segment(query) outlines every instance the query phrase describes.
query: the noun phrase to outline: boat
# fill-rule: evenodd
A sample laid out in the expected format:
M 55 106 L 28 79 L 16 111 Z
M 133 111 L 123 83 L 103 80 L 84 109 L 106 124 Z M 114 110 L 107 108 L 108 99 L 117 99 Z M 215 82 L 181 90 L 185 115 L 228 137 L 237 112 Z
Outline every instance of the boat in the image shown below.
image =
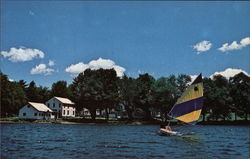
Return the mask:
M 192 84 L 188 86 L 186 90 L 183 92 L 181 96 L 177 101 L 168 114 L 169 117 L 180 121 L 190 125 L 195 125 L 199 119 L 202 110 L 203 104 L 203 89 L 202 74 L 201 74 L 197 76 L 197 77 L 192 83 Z M 179 133 L 178 132 L 167 130 L 163 128 L 160 129 L 161 134 L 171 135 L 175 135 Z M 169 123 L 168 126 L 170 123 L 169 121 Z
M 161 128 L 160 131 L 161 135 L 177 135 L 178 133 L 179 132 L 173 131 L 171 131 L 164 128 Z

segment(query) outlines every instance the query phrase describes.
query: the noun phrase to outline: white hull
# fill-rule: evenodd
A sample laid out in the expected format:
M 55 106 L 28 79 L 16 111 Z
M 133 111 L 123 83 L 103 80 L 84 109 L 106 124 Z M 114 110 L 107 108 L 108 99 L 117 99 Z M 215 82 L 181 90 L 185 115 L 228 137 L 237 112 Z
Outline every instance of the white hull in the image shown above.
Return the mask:
M 164 135 L 177 135 L 178 132 L 166 130 L 166 129 L 161 128 L 160 131 L 161 134 Z

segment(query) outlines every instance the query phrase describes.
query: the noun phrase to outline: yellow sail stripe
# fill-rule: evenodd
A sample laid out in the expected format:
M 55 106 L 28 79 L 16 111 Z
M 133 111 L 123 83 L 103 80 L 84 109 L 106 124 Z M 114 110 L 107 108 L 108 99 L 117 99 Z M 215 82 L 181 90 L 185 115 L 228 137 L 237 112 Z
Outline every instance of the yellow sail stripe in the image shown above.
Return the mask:
M 177 119 L 184 122 L 189 123 L 190 122 L 197 121 L 199 118 L 201 113 L 201 109 L 199 110 L 197 110 L 184 115 L 180 116 L 175 119 Z
M 176 104 L 179 104 L 184 102 L 189 101 L 193 99 L 195 99 L 203 96 L 203 83 L 201 83 L 203 82 L 192 85 L 189 86 L 179 99 L 178 99 Z M 198 89 L 198 90 L 195 91 L 195 87 L 199 88 Z

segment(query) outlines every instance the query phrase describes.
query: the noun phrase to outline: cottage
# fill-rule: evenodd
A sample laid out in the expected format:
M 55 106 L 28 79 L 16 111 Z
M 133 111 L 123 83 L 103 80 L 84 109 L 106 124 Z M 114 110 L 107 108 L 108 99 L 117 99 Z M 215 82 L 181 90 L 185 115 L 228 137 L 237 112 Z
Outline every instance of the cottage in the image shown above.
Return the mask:
M 75 117 L 75 103 L 74 103 L 70 100 L 66 98 L 58 97 L 54 97 L 52 98 L 46 102 L 45 103 L 54 113 L 56 118 L 69 117 Z
M 91 115 L 90 111 L 88 110 L 90 109 L 85 108 L 84 107 L 82 111 L 80 111 L 80 115 L 84 117 L 90 117 Z M 99 109 L 96 109 L 96 116 L 101 116 L 103 112 Z
M 19 119 L 51 119 L 55 117 L 52 114 L 52 110 L 47 107 L 47 106 L 42 103 L 28 102 L 28 104 L 23 107 L 19 110 Z

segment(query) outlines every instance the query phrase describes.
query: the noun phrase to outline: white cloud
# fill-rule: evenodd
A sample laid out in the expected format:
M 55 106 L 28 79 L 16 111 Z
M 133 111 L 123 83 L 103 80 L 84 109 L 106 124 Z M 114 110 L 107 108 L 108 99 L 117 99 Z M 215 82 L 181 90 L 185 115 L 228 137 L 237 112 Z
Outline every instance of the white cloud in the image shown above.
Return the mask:
M 113 66 L 113 67 L 116 72 L 118 77 L 122 77 L 123 76 L 125 71 L 126 71 L 126 69 L 120 66 L 117 65 Z
M 210 50 L 212 46 L 212 43 L 209 41 L 203 40 L 205 41 L 202 41 L 194 45 L 193 48 L 194 49 L 197 51 L 197 54 L 201 54 L 199 53 L 204 52 Z
M 198 76 L 199 75 L 190 75 L 191 79 L 191 81 L 189 83 L 191 84 Z
M 65 69 L 65 71 L 70 73 L 73 74 L 78 74 L 84 71 L 89 68 L 88 64 L 85 64 L 81 62 L 78 62 L 80 63 L 70 65 L 70 66 Z
M 65 71 L 74 75 L 76 75 L 80 73 L 85 71 L 87 69 L 96 70 L 101 68 L 106 69 L 111 69 L 113 68 L 116 72 L 118 77 L 122 77 L 126 69 L 122 67 L 115 64 L 115 62 L 109 59 L 105 59 L 99 58 L 100 59 L 90 61 L 88 64 L 84 64 L 83 62 L 80 62 L 76 64 L 73 64 L 66 68 Z
M 194 81 L 198 76 L 199 75 L 188 75 L 191 77 L 191 81 L 187 83 L 189 85 L 193 83 Z M 204 76 L 201 77 L 204 78 Z
M 233 41 L 230 45 L 227 43 L 223 44 L 222 47 L 221 47 L 217 49 L 223 52 L 225 52 L 229 51 L 243 49 L 241 48 L 248 46 L 246 45 L 250 45 L 250 37 L 245 37 L 247 38 L 243 38 L 240 42 L 240 43 L 235 42 L 237 41 Z
M 231 76 L 232 77 L 241 72 L 242 72 L 248 76 L 250 76 L 247 72 L 241 69 L 239 69 L 227 68 L 227 69 L 221 72 L 216 72 L 210 76 L 210 78 L 214 78 L 212 77 L 216 75 L 221 75 L 227 78 L 228 80 Z
M 15 80 L 9 78 L 8 80 L 11 82 L 14 82 Z
M 115 64 L 112 60 L 108 59 L 104 59 L 100 58 L 97 60 L 93 60 L 88 63 L 89 68 L 95 70 L 101 68 L 106 69 L 110 69 L 114 67 L 115 65 Z
M 40 65 L 36 65 L 34 69 L 33 67 L 30 72 L 32 75 L 36 74 L 40 74 L 49 75 L 56 70 L 49 68 L 47 68 L 46 64 L 38 64 Z
M 48 66 L 54 66 L 55 65 L 54 61 L 50 60 L 49 61 Z
M 9 58 L 7 59 L 13 62 L 21 62 L 33 60 L 35 58 L 44 58 L 44 53 L 41 51 L 37 49 L 33 49 L 21 47 L 19 48 L 11 48 L 9 52 L 5 51 L 1 51 L 1 55 L 5 57 L 3 58 Z

